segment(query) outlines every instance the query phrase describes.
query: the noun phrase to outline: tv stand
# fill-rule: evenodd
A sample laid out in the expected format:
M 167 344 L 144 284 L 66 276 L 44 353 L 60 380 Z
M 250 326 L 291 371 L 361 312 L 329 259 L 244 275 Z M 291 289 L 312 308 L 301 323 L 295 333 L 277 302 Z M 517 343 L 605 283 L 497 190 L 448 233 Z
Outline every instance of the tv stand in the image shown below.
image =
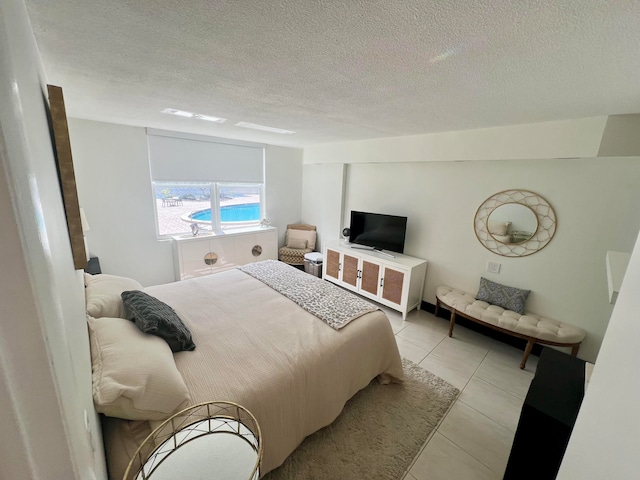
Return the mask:
M 385 255 L 391 258 L 396 258 L 396 256 L 390 253 L 386 252 L 381 249 L 373 247 L 362 245 L 352 244 L 351 243 L 350 248 L 365 250 L 374 251 L 382 255 Z
M 374 251 L 375 249 L 376 248 L 368 246 L 355 244 L 349 244 L 350 248 L 357 249 Z
M 421 305 L 427 266 L 428 261 L 402 254 L 393 255 L 367 246 L 350 244 L 343 241 L 329 241 L 324 248 L 323 279 L 358 293 L 367 298 L 387 306 L 402 313 L 403 320 L 406 319 L 407 312 L 415 308 L 420 309 Z

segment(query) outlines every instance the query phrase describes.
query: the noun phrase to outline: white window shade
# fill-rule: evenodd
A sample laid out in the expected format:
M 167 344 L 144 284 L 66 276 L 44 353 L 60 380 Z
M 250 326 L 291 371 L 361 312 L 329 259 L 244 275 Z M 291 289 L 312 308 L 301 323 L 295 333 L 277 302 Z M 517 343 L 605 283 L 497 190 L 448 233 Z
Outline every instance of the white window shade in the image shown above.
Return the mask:
M 148 129 L 148 141 L 152 181 L 191 182 L 234 182 L 264 183 L 263 167 L 264 147 L 257 145 L 246 145 L 217 142 L 212 138 L 194 135 L 178 134 L 169 137 L 167 132 L 157 133 Z

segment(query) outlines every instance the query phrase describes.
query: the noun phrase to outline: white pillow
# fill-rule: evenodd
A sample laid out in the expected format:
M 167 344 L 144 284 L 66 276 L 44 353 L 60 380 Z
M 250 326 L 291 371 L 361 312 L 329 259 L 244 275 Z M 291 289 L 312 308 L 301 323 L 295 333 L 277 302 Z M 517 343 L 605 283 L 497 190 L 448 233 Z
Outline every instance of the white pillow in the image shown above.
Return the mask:
M 302 240 L 307 240 L 307 248 L 313 250 L 315 249 L 316 239 L 317 234 L 315 230 L 305 230 L 287 229 L 286 234 L 286 243 L 288 246 L 291 239 Z
M 291 238 L 291 236 L 288 240 L 286 247 L 288 248 L 299 249 L 306 249 L 307 247 L 307 240 L 305 240 L 297 238 Z
M 97 411 L 108 416 L 134 420 L 163 420 L 175 412 L 184 408 L 190 403 L 190 395 L 182 377 L 176 366 L 170 347 L 162 338 L 141 332 L 132 321 L 119 318 L 97 318 L 87 317 L 89 329 L 92 365 L 93 396 Z
M 121 292 L 129 290 L 142 290 L 143 286 L 138 282 L 130 278 L 104 274 L 92 275 L 85 273 L 84 277 L 85 281 L 85 287 L 86 309 L 88 315 L 95 318 L 108 317 L 126 318 L 124 306 L 121 297 Z

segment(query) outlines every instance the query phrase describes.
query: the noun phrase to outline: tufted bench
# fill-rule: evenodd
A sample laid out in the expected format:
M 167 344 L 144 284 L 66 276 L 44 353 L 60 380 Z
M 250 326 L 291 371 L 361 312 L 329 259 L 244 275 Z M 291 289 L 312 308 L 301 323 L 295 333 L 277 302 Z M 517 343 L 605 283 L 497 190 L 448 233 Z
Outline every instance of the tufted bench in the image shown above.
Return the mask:
M 436 316 L 441 305 L 451 312 L 449 338 L 452 334 L 457 314 L 478 323 L 510 335 L 528 340 L 520 366 L 521 370 L 525 368 L 527 360 L 535 343 L 567 347 L 572 347 L 571 355 L 576 356 L 579 350 L 580 344 L 586 335 L 585 331 L 575 326 L 528 312 L 523 315 L 486 302 L 477 300 L 472 294 L 444 285 L 436 288 Z

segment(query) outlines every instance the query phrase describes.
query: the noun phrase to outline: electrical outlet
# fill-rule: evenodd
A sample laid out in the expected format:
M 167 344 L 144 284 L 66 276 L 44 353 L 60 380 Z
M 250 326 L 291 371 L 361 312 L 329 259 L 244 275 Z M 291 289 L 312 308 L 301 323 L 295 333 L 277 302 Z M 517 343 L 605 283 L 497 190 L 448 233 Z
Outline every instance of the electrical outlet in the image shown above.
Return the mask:
M 488 262 L 487 267 L 487 271 L 491 273 L 499 274 L 500 272 L 501 264 L 496 262 Z

